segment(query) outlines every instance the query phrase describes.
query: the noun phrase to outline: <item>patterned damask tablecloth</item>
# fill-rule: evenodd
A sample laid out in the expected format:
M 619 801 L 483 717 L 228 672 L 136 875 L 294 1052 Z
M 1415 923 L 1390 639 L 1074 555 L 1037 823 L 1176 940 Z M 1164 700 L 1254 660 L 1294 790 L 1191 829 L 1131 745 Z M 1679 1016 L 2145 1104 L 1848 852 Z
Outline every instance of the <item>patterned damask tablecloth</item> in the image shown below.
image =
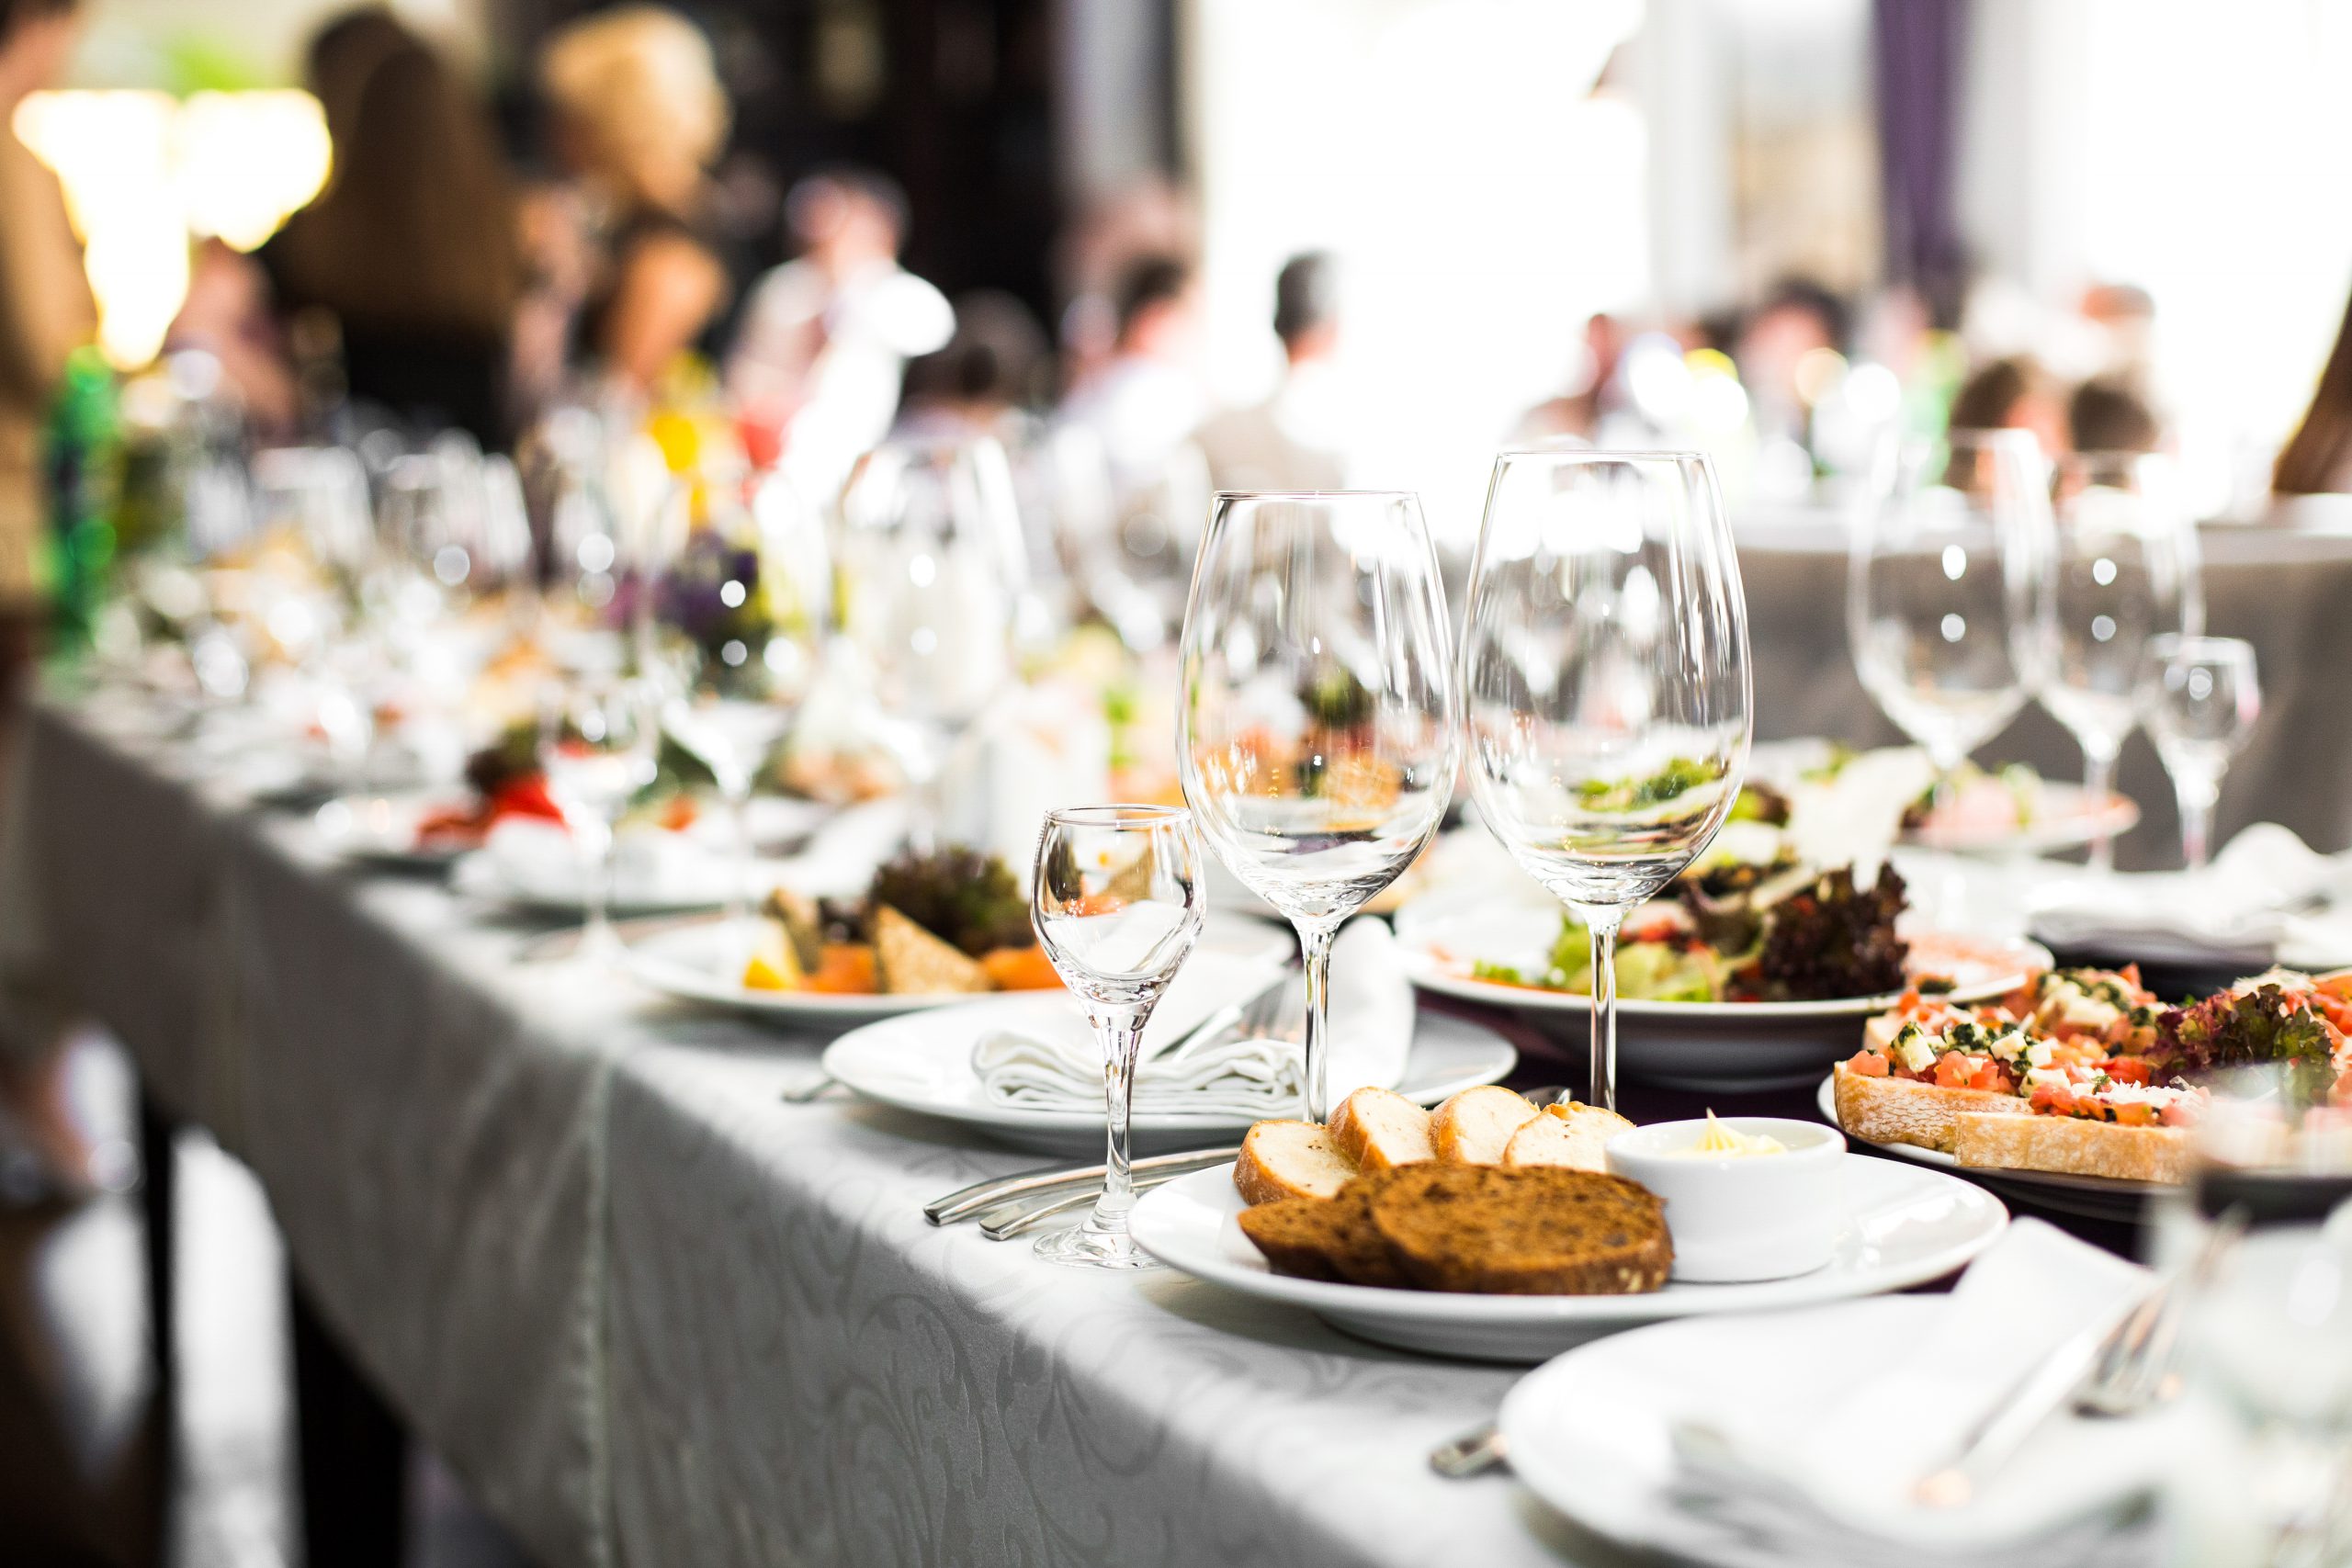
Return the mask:
M 1114 1278 L 1057 1269 L 967 1227 L 930 1228 L 919 1207 L 943 1190 L 1036 1162 L 913 1117 L 832 1100 L 786 1106 L 778 1091 L 812 1072 L 819 1042 L 684 1009 L 566 964 L 516 964 L 517 934 L 431 883 L 337 869 L 297 816 L 246 811 L 232 792 L 184 774 L 172 744 L 130 725 L 48 708 L 19 757 L 10 843 L 0 847 L 0 999 L 21 1001 L 38 978 L 92 1006 L 129 1041 L 166 1105 L 209 1126 L 263 1178 L 302 1280 L 365 1370 L 486 1505 L 549 1564 L 1610 1564 L 1621 1559 L 1547 1514 L 1505 1477 L 1446 1483 L 1425 1468 L 1429 1447 L 1489 1417 L 1515 1371 L 1410 1357 L 1349 1341 L 1302 1313 L 1244 1302 L 1169 1273 Z

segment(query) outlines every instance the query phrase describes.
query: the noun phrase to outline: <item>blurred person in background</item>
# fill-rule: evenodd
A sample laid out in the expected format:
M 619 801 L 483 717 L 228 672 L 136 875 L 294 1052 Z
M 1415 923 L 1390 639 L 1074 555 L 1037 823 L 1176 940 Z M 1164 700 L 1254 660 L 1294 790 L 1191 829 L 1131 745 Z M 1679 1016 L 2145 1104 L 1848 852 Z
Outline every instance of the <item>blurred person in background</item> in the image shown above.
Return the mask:
M 2120 376 L 2101 376 L 2086 380 L 2075 389 L 2067 400 L 2066 423 L 2073 451 L 2154 453 L 2162 447 L 2164 435 L 2161 422 L 2145 400 Z
M 506 379 L 510 332 L 524 280 L 511 184 L 485 107 L 438 53 L 378 9 L 332 22 L 314 39 L 310 54 L 310 79 L 329 111 L 336 163 L 327 189 L 256 253 L 280 312 L 290 319 L 311 313 L 333 320 L 349 395 L 423 430 L 455 423 L 489 448 L 506 445 Z
M 527 257 L 537 288 L 554 296 L 534 301 L 534 315 L 563 314 L 571 363 L 587 363 L 612 387 L 642 396 L 680 355 L 693 350 L 716 362 L 718 328 L 734 287 L 706 229 L 707 173 L 726 139 L 731 114 L 705 36 L 682 16 L 659 6 L 629 6 L 589 15 L 562 28 L 548 39 L 539 60 L 539 80 L 553 118 L 554 152 L 574 178 L 568 200 L 537 208 L 526 227 L 537 246 Z M 534 384 L 546 380 L 547 366 L 533 363 L 523 373 Z
M 1513 446 L 1566 439 L 1589 442 L 1595 439 L 1606 412 L 1622 399 L 1616 378 L 1628 338 L 1623 323 L 1608 312 L 1595 312 L 1587 321 L 1566 386 L 1560 394 L 1529 409 L 1513 428 L 1509 440 Z
M 1339 280 L 1336 264 L 1328 253 L 1315 252 L 1294 256 L 1277 272 L 1272 323 L 1285 355 L 1282 379 L 1272 396 L 1257 405 L 1216 414 L 1202 425 L 1197 437 L 1216 489 L 1238 491 L 1313 491 L 1342 488 L 1346 476 L 1340 450 L 1348 424 L 1346 395 L 1335 365 L 1340 340 Z
M 1002 434 L 1033 423 L 1030 412 L 1041 403 L 1051 374 L 1051 347 L 1042 327 L 1020 299 L 1001 291 L 978 290 L 956 299 L 954 333 L 943 347 L 908 362 L 896 433 L 912 435 Z
M 1114 486 L 1124 492 L 1158 485 L 1201 423 L 1205 401 L 1197 366 L 1200 331 L 1198 293 L 1193 270 L 1186 261 L 1171 255 L 1149 255 L 1131 263 L 1115 289 L 1115 333 L 1110 361 L 1072 389 L 1059 412 L 1063 422 L 1091 432 L 1102 446 Z
M 786 224 L 800 254 L 762 278 L 749 299 L 725 373 L 754 462 L 780 459 L 809 495 L 829 496 L 838 490 L 857 457 L 887 435 L 899 405 L 907 360 L 942 349 L 956 330 L 956 314 L 937 289 L 899 265 L 909 218 L 905 197 L 894 183 L 870 170 L 840 168 L 808 175 L 793 186 L 786 200 Z
M 12 132 L 14 112 L 28 96 L 58 81 L 77 37 L 78 17 L 73 0 L 0 0 L 0 777 L 6 777 L 40 624 L 38 557 L 54 509 L 43 459 L 43 425 L 72 353 L 92 338 L 96 316 L 58 182 Z M 40 1172 L 56 1185 L 86 1190 L 89 1150 L 65 1106 L 61 1039 L 45 1010 L 11 996 L 0 1025 L 0 1138 L 12 1134 Z
M 2347 302 L 2346 310 L 2312 401 L 2294 434 L 2278 455 L 2273 471 L 2273 491 L 2283 496 L 2352 491 L 2352 302 Z
M 1842 355 L 1848 347 L 1851 315 L 1844 300 L 1826 287 L 1809 279 L 1792 278 L 1781 281 L 1739 328 L 1731 353 L 1749 399 L 1755 428 L 1762 439 L 1805 440 L 1815 388 L 1808 384 L 1804 368 L 1808 356 L 1824 351 Z
M 1953 430 L 2025 429 L 2034 434 L 2046 454 L 2056 456 L 2070 449 L 2064 402 L 2038 362 L 2026 355 L 2012 355 L 1992 361 L 1972 373 L 1963 382 L 1951 407 L 1947 423 Z

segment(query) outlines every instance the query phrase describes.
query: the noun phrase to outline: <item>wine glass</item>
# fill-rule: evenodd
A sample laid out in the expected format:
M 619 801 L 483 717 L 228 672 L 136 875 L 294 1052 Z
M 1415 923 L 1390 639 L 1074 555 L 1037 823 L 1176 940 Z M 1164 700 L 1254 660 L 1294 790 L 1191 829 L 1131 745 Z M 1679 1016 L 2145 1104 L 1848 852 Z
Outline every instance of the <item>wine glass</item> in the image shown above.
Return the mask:
M 1750 748 L 1750 662 L 1745 599 L 1731 536 L 1710 459 L 1697 453 L 1545 450 L 1502 453 L 1493 469 L 1472 578 L 1460 657 L 1472 784 L 1484 822 L 1519 863 L 1585 924 L 1592 953 L 1590 1103 L 1615 1106 L 1615 935 L 1627 911 L 1664 888 L 1713 837 L 1736 801 Z
M 786 480 L 771 474 L 752 486 L 746 505 L 720 507 L 705 525 L 694 529 L 664 573 L 656 593 L 661 640 L 677 676 L 676 694 L 664 704 L 665 730 L 708 766 L 728 814 L 736 862 L 727 886 L 726 923 L 740 943 L 749 943 L 752 847 L 748 805 L 763 765 L 785 739 L 813 674 L 828 581 L 819 521 Z
M 2103 809 L 2112 793 L 2117 758 L 2139 715 L 2139 685 L 2147 641 L 2155 636 L 2197 632 L 2202 620 L 2194 527 L 2177 503 L 2170 466 L 2160 457 L 2133 453 L 2080 453 L 2059 459 L 2052 468 L 2052 553 L 2034 625 L 2042 643 L 2035 674 L 2041 703 L 2075 735 L 2085 755 L 2085 790 L 2094 807 Z M 2112 840 L 2103 828 L 2090 845 L 2089 865 L 2101 873 L 2112 867 Z
M 1858 521 L 1849 553 L 1848 618 L 1855 664 L 1860 682 L 1889 718 L 1928 751 L 1937 769 L 1939 802 L 1948 800 L 1953 774 L 1973 750 L 2005 728 L 2025 703 L 2032 672 L 2047 641 L 2038 617 L 2047 602 L 2041 586 L 2049 557 L 2049 493 L 2040 450 L 2027 431 L 1956 431 L 1944 440 L 1903 442 L 1881 458 L 1871 506 Z
M 1001 445 L 988 437 L 938 437 L 889 443 L 861 457 L 842 495 L 841 530 L 835 551 L 840 632 L 844 642 L 861 655 L 887 723 L 883 737 L 913 786 L 912 838 L 926 845 L 935 830 L 944 767 L 967 730 L 1013 677 L 1016 612 L 1025 573 L 1024 550 L 1010 468 Z
M 2148 726 L 2175 788 L 2180 818 L 2184 860 L 2190 871 L 2202 869 L 2210 860 L 2211 825 L 2222 779 L 2233 757 L 2245 746 L 2259 716 L 2261 701 L 2255 649 L 2244 640 L 2226 637 L 2165 635 L 2148 642 L 2143 695 Z
M 1039 1238 L 1035 1250 L 1055 1262 L 1105 1268 L 1148 1268 L 1154 1261 L 1135 1247 L 1127 1223 L 1135 1201 L 1129 1162 L 1129 1122 L 1137 1051 L 1149 1015 L 1188 956 L 1204 923 L 1199 846 L 1190 814 L 1179 807 L 1110 805 L 1053 810 L 1046 815 L 1039 840 L 1032 886 L 1032 919 L 1045 953 L 1069 989 L 1082 1001 L 1104 1055 L 1107 1131 L 1103 1190 L 1086 1222 L 1076 1229 Z
M 1306 963 L 1306 1117 L 1327 1119 L 1329 964 L 1337 929 L 1414 862 L 1436 835 L 1450 802 L 1461 751 L 1443 588 L 1418 498 L 1407 492 L 1219 493 L 1194 570 L 1181 642 L 1178 758 L 1181 787 L 1209 846 L 1241 882 L 1283 913 L 1296 928 Z
M 656 777 L 659 722 L 652 693 L 642 679 L 620 675 L 583 676 L 562 689 L 542 715 L 539 759 L 552 798 L 561 811 L 580 858 L 585 920 L 578 952 L 584 961 L 607 964 L 619 953 L 619 943 L 610 921 L 616 825 L 631 798 Z

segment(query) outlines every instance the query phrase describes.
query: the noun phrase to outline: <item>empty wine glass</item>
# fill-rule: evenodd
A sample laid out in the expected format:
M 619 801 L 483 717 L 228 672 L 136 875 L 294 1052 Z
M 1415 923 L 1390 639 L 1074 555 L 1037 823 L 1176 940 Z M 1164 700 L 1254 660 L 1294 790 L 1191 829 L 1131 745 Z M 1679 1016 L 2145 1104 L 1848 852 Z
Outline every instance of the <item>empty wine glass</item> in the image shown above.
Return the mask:
M 1880 463 L 1871 504 L 1858 521 L 1849 555 L 1848 613 L 1853 656 L 1861 683 L 1890 719 L 1928 751 L 1939 773 L 1939 799 L 1948 798 L 1951 778 L 1971 751 L 2004 728 L 2022 706 L 2046 639 L 2039 621 L 2049 548 L 2049 495 L 2041 455 L 2030 433 L 2006 431 L 1954 432 L 1945 440 L 1905 442 L 1890 449 Z
M 1239 880 L 1292 920 L 1305 951 L 1307 999 L 1304 1114 L 1318 1122 L 1327 1117 L 1329 958 L 1338 928 L 1415 861 L 1437 833 L 1450 801 L 1461 750 L 1442 584 L 1417 496 L 1401 492 L 1218 494 L 1194 572 L 1181 644 L 1178 760 L 1182 790 L 1209 846 Z
M 1710 460 L 1696 453 L 1541 450 L 1499 455 L 1490 481 L 1460 650 L 1471 779 L 1484 822 L 1523 868 L 1573 912 L 1588 930 L 1592 959 L 1590 1102 L 1613 1108 L 1615 1081 L 1615 935 L 1627 911 L 1664 888 L 1712 839 L 1736 801 L 1750 748 L 1750 664 L 1745 599 L 1731 536 Z
M 2160 457 L 2132 453 L 2079 453 L 2062 458 L 2052 468 L 2052 553 L 2034 625 L 2042 643 L 2035 676 L 2041 703 L 2074 734 L 2085 754 L 2085 790 L 2095 808 L 2103 810 L 2113 790 L 2117 757 L 2138 717 L 2143 659 L 2150 637 L 2199 631 L 2201 615 L 2195 530 L 2177 499 L 2170 466 Z M 2090 845 L 2089 864 L 2099 872 L 2112 866 L 2112 840 L 2103 827 Z
M 617 955 L 619 945 L 609 918 L 613 895 L 615 828 L 631 798 L 654 779 L 657 771 L 658 719 L 652 694 L 643 681 L 618 675 L 574 680 L 555 697 L 542 716 L 539 759 L 552 797 L 562 813 L 579 857 L 585 919 L 578 952 L 583 960 L 605 964 Z
M 2210 858 L 2211 828 L 2222 782 L 2232 758 L 2246 744 L 2259 715 L 2261 701 L 2255 649 L 2242 639 L 2198 636 L 2160 636 L 2148 642 L 2143 697 L 2148 727 L 2175 787 L 2179 812 L 2184 861 L 2190 870 L 2203 869 Z
M 889 443 L 860 459 L 843 495 L 836 558 L 841 636 L 862 656 L 888 724 L 883 736 L 914 788 L 913 838 L 926 843 L 936 827 L 943 771 L 963 735 L 1012 678 L 1018 601 L 1026 569 L 1011 470 L 1001 446 L 992 439 L 944 437 Z
M 784 739 L 814 672 L 827 579 L 821 528 L 786 480 L 773 475 L 752 487 L 746 505 L 719 508 L 707 525 L 693 531 L 664 573 L 656 594 L 662 647 L 676 675 L 676 694 L 664 705 L 664 728 L 708 767 L 728 813 L 735 859 L 728 882 L 726 923 L 740 943 L 749 939 L 753 849 L 748 805 L 763 766 Z
M 1037 1240 L 1037 1255 L 1059 1263 L 1106 1268 L 1148 1268 L 1154 1261 L 1135 1247 L 1127 1224 L 1135 1200 L 1130 1169 L 1129 1126 L 1134 1076 L 1141 1036 L 1152 1010 L 1189 955 L 1204 919 L 1199 847 L 1189 813 L 1177 807 L 1111 805 L 1054 810 L 1044 818 L 1033 876 L 1032 916 L 1043 950 L 1069 989 L 1082 1001 L 1103 1053 L 1107 1130 L 1103 1190 L 1083 1225 Z

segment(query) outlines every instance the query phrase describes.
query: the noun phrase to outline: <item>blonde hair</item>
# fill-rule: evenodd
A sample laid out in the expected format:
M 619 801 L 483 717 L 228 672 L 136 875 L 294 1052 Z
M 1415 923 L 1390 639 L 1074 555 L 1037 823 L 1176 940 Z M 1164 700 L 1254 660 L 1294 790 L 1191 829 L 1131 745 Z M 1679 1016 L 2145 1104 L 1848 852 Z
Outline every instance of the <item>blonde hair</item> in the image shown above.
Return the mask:
M 664 208 L 674 207 L 695 185 L 722 145 L 729 126 L 729 108 L 707 39 L 684 17 L 657 6 L 629 6 L 589 16 L 557 31 L 544 47 L 539 68 L 541 85 L 557 110 L 583 136 L 594 172 L 616 184 L 626 197 Z

